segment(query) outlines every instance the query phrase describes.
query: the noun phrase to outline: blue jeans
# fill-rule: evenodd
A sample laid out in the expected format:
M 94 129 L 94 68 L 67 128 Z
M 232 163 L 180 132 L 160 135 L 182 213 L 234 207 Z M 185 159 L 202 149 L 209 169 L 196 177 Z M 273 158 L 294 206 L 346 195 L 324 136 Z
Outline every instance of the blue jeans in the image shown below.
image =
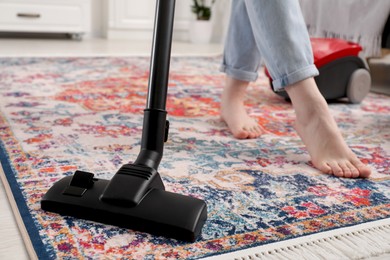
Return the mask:
M 255 81 L 258 76 L 257 72 L 263 59 L 273 80 L 273 86 L 275 91 L 281 91 L 285 87 L 307 78 L 317 76 L 319 73 L 313 62 L 313 55 L 310 40 L 304 20 L 301 11 L 298 0 L 232 0 L 232 5 L 230 21 L 227 37 L 225 43 L 223 63 L 220 69 L 231 77 L 243 81 Z

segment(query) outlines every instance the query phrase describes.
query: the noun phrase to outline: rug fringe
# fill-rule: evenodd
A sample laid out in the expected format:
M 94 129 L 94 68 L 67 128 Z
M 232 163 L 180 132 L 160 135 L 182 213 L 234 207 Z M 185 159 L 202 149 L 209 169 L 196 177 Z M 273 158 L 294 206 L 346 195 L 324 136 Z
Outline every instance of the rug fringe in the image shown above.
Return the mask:
M 358 225 L 363 227 L 358 230 L 354 227 L 342 228 L 341 230 L 349 230 L 342 232 L 339 230 L 334 230 L 333 233 L 338 233 L 331 235 L 331 231 L 323 232 L 327 235 L 320 234 L 310 235 L 306 237 L 284 241 L 226 254 L 207 258 L 211 260 L 220 259 L 249 260 L 288 260 L 305 259 L 309 260 L 326 259 L 363 259 L 368 257 L 379 256 L 390 252 L 390 219 L 386 219 L 360 225 Z M 379 223 L 374 227 L 373 223 Z
M 367 229 L 327 238 L 320 239 L 309 242 L 299 244 L 295 246 L 291 246 L 283 247 L 269 251 L 264 251 L 243 258 L 234 258 L 238 260 L 261 259 L 305 259 L 309 260 L 320 259 L 361 259 L 366 257 L 375 256 L 390 252 L 390 225 L 380 227 Z

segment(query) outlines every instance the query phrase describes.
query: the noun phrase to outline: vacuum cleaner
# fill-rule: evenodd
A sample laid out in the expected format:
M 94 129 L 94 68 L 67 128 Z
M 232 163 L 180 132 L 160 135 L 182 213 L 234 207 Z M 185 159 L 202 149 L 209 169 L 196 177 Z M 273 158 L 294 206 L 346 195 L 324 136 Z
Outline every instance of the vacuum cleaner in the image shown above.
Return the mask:
M 311 43 L 313 51 L 314 63 L 319 70 L 320 74 L 314 78 L 321 93 L 327 101 L 331 101 L 347 97 L 350 103 L 360 103 L 369 92 L 371 85 L 371 78 L 368 66 L 364 60 L 358 56 L 358 55 L 363 48 L 358 44 L 340 39 L 320 38 L 311 38 Z M 279 92 L 274 92 L 277 94 L 288 99 L 288 94 L 284 91 Z M 270 80 L 271 88 L 272 86 L 272 78 L 266 68 L 266 74 Z
M 175 0 L 157 0 L 154 27 L 147 102 L 144 114 L 140 153 L 133 163 L 124 164 L 110 180 L 95 178 L 93 173 L 77 170 L 73 175 L 62 178 L 50 188 L 41 200 L 41 206 L 43 210 L 83 219 L 104 223 L 185 241 L 193 242 L 198 237 L 207 218 L 207 205 L 203 200 L 166 191 L 162 180 L 157 170 L 163 154 L 163 147 L 168 135 L 169 123 L 166 119 L 166 104 L 175 3 Z

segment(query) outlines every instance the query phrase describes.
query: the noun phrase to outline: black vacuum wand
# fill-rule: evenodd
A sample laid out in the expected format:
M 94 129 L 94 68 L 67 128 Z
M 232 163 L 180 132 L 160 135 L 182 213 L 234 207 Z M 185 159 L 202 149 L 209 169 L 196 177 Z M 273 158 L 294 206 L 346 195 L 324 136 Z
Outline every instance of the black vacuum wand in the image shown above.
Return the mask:
M 54 184 L 44 196 L 41 202 L 41 209 L 79 218 L 86 219 L 136 230 L 192 242 L 197 238 L 207 218 L 207 204 L 202 200 L 166 191 L 157 169 L 162 158 L 164 143 L 167 139 L 169 125 L 166 119 L 166 104 L 174 14 L 175 0 L 157 0 L 152 49 L 147 104 L 144 113 L 143 129 L 141 143 L 141 150 L 135 162 L 123 165 L 111 180 L 94 178 L 94 174 L 83 171 L 76 171 L 74 175 L 63 178 Z

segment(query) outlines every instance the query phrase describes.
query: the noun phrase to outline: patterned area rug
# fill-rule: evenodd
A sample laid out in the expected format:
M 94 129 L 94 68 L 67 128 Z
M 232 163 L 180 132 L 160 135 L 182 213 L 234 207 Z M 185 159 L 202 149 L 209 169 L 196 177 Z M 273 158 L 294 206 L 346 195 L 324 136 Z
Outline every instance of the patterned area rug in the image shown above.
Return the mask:
M 373 169 L 374 173 L 370 179 L 347 180 L 325 175 L 312 168 L 307 152 L 292 126 L 294 113 L 290 104 L 270 90 L 266 77 L 262 74 L 257 82 L 250 87 L 247 98 L 248 108 L 266 133 L 256 140 L 235 141 L 218 115 L 220 94 L 224 83 L 224 75 L 218 72 L 220 57 L 198 58 L 172 58 L 167 107 L 171 128 L 159 169 L 167 190 L 204 199 L 207 203 L 209 215 L 201 236 L 195 243 L 186 243 L 120 228 L 45 212 L 40 209 L 40 199 L 54 182 L 78 169 L 94 172 L 98 178 L 109 179 L 122 164 L 135 159 L 139 152 L 143 111 L 145 104 L 149 64 L 149 58 L 0 58 L 0 155 L 7 182 L 14 197 L 38 258 L 85 259 L 195 259 L 239 250 L 378 220 L 390 218 L 390 97 L 370 94 L 361 105 L 352 105 L 342 102 L 330 104 L 331 109 L 348 144 L 359 157 Z

